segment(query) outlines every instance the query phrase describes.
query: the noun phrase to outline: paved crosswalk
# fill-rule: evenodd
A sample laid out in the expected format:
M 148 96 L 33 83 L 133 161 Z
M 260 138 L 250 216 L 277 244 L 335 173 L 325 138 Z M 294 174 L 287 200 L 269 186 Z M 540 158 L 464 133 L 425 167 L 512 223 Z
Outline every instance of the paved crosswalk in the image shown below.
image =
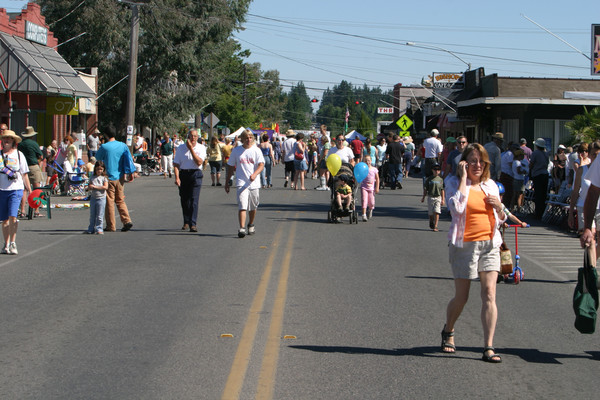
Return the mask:
M 556 230 L 543 226 L 538 226 L 524 229 L 519 229 L 518 236 L 518 251 L 521 258 L 521 266 L 527 275 L 526 267 L 529 263 L 533 264 L 547 271 L 556 277 L 562 280 L 576 280 L 577 274 L 577 269 L 582 266 L 583 258 L 583 252 L 578 238 L 566 232 Z M 515 255 L 515 237 L 514 228 L 509 228 L 505 234 L 505 241 Z

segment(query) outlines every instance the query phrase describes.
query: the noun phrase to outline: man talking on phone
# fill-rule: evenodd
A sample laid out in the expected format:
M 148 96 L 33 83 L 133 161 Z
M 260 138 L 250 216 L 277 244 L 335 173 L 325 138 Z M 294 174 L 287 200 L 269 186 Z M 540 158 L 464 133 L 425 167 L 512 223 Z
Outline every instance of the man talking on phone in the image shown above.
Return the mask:
M 207 155 L 206 147 L 198 142 L 199 135 L 197 130 L 193 129 L 188 133 L 186 142 L 180 145 L 176 151 L 173 162 L 174 168 L 175 184 L 178 185 L 183 217 L 183 225 L 182 230 L 189 230 L 191 232 L 197 232 L 197 217 L 199 205 L 199 197 L 202 184 L 203 175 L 202 168 Z

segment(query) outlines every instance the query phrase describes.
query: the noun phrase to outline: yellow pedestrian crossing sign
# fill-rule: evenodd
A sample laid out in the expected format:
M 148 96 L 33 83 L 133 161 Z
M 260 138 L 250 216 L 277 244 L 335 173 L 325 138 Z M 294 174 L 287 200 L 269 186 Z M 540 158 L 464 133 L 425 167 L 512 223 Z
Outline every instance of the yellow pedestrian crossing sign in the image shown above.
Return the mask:
M 400 117 L 396 123 L 396 124 L 400 129 L 402 132 L 399 133 L 403 136 L 406 136 L 410 134 L 408 132 L 413 123 L 412 121 L 406 114 L 401 117 Z

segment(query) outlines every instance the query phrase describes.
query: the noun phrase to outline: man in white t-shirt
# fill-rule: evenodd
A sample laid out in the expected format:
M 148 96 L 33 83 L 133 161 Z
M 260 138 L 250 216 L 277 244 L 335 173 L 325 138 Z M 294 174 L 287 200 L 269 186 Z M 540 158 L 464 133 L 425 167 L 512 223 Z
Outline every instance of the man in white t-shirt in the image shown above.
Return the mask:
M 440 140 L 438 140 L 439 131 L 436 129 L 432 129 L 430 133 L 430 137 L 424 140 L 423 145 L 425 152 L 425 161 L 424 174 L 426 178 L 432 175 L 432 169 L 433 165 L 440 164 L 439 161 L 440 156 L 443 150 L 443 146 Z
M 238 237 L 243 238 L 246 234 L 251 235 L 255 233 L 254 221 L 259 203 L 259 198 L 260 180 L 257 179 L 264 167 L 265 162 L 264 157 L 259 147 L 254 145 L 254 134 L 249 130 L 244 130 L 239 137 L 243 146 L 236 146 L 232 151 L 227 164 L 227 175 L 224 190 L 229 193 L 230 178 L 235 170 L 237 185 L 237 193 L 239 226 Z M 246 231 L 246 212 L 248 212 L 249 223 Z
M 294 174 L 295 170 L 294 165 L 294 149 L 296 142 L 296 133 L 291 129 L 286 132 L 287 139 L 281 144 L 282 157 L 285 167 L 285 180 L 284 187 L 287 187 L 289 180 L 293 179 Z M 292 189 L 293 189 L 293 184 L 291 185 Z
M 349 146 L 344 146 L 345 138 L 343 134 L 339 134 L 336 138 L 335 146 L 330 149 L 328 153 L 328 157 L 333 154 L 337 154 L 340 158 L 343 163 L 350 163 L 354 166 L 354 154 Z

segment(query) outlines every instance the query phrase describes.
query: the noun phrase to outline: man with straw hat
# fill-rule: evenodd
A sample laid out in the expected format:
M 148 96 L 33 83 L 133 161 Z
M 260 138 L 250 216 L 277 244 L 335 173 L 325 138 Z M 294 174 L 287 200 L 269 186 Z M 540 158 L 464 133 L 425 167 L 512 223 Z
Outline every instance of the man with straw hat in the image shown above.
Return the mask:
M 0 221 L 2 221 L 2 228 L 4 239 L 4 245 L 0 251 L 1 254 L 6 254 L 17 255 L 16 236 L 18 225 L 18 220 L 17 218 L 24 189 L 31 191 L 29 179 L 27 174 L 29 170 L 25 156 L 16 148 L 22 139 L 11 130 L 4 130 L 0 137 L 2 144 L 2 149 L 0 159 Z

